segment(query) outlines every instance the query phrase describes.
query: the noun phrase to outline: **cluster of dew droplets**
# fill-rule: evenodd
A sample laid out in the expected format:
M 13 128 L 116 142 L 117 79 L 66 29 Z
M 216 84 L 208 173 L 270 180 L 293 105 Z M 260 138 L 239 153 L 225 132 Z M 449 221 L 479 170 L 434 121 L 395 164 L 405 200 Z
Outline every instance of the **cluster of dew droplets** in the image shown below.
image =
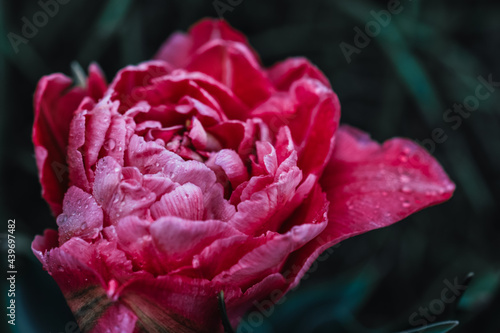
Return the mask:
M 410 184 L 411 178 L 403 166 L 398 167 L 399 181 L 401 185 L 400 192 L 404 194 L 399 197 L 399 199 L 403 208 L 408 208 L 411 206 L 411 202 L 408 200 L 407 196 L 412 194 L 413 190 Z M 399 156 L 399 161 L 404 164 L 408 163 L 410 158 L 410 148 L 404 147 L 402 151 Z

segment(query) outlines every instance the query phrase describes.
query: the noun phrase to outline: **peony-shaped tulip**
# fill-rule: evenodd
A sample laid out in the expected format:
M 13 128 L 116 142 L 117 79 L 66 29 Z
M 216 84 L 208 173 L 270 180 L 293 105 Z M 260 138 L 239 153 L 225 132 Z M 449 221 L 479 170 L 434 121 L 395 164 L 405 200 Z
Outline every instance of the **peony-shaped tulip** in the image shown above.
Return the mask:
M 367 134 L 346 126 L 339 127 L 340 104 L 326 77 L 305 58 L 291 58 L 265 69 L 244 36 L 220 20 L 204 20 L 195 25 L 188 34 L 176 33 L 170 37 L 153 60 L 122 69 L 108 86 L 96 64 L 91 65 L 85 85 L 72 87 L 72 80 L 59 73 L 41 78 L 35 93 L 33 139 L 43 196 L 57 218 L 58 231 L 47 230 L 43 236 L 37 236 L 32 245 L 35 254 L 60 287 L 83 332 L 217 332 L 223 330 L 217 300 L 220 291 L 224 292 L 227 315 L 234 326 L 256 301 L 271 299 L 275 301 L 296 285 L 318 255 L 327 248 L 349 237 L 391 224 L 422 208 L 448 200 L 455 187 L 440 166 L 424 149 L 406 139 L 392 139 L 381 145 L 371 140 Z

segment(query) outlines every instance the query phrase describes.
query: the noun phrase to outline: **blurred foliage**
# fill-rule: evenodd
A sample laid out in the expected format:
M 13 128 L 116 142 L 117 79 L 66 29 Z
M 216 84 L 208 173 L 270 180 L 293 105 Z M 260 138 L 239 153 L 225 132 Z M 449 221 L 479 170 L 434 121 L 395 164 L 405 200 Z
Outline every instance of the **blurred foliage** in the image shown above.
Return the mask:
M 457 320 L 461 322 L 452 332 L 497 332 L 500 325 L 499 259 L 500 173 L 500 93 L 496 90 L 454 129 L 443 117 L 446 111 L 476 92 L 479 76 L 500 82 L 500 3 L 484 1 L 401 1 L 402 11 L 363 48 L 347 62 L 339 46 L 343 42 L 353 45 L 357 26 L 363 31 L 367 23 L 374 20 L 372 12 L 387 9 L 388 1 L 358 0 L 287 1 L 244 0 L 222 16 L 246 34 L 266 66 L 289 56 L 306 56 L 325 72 L 342 102 L 342 121 L 370 132 L 379 142 L 394 136 L 404 136 L 426 143 L 436 128 L 442 128 L 448 139 L 430 148 L 458 186 L 454 197 L 446 204 L 422 211 L 393 226 L 346 241 L 303 282 L 297 290 L 286 295 L 286 300 L 249 332 L 392 332 L 413 329 L 410 316 L 440 298 L 445 280 L 453 281 L 474 270 L 476 277 L 456 308 L 446 310 L 429 324 L 437 325 L 425 332 L 444 332 L 455 323 L 437 324 L 438 320 Z M 185 30 L 202 17 L 218 15 L 211 0 L 120 0 L 94 1 L 72 0 L 58 8 L 58 12 L 26 43 L 18 44 L 19 52 L 15 52 L 7 37 L 10 32 L 21 35 L 24 16 L 29 20 L 42 9 L 37 1 L 0 1 L 0 190 L 0 217 L 4 220 L 16 218 L 18 280 L 16 332 L 65 332 L 72 330 L 73 319 L 56 285 L 31 253 L 30 242 L 34 235 L 57 225 L 40 195 L 31 141 L 32 95 L 40 76 L 55 72 L 70 73 L 70 63 L 75 60 L 85 67 L 93 60 L 99 63 L 110 80 L 122 66 L 151 58 L 164 39 L 176 30 Z M 9 329 L 3 318 L 0 324 L 2 333 Z M 2 286 L 2 302 L 7 297 Z

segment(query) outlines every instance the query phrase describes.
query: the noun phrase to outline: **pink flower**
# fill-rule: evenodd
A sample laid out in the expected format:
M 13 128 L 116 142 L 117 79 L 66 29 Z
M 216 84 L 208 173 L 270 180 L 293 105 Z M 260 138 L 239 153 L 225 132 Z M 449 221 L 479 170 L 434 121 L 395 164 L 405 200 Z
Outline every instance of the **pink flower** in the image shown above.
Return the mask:
M 340 104 L 328 81 L 320 71 L 303 58 L 291 58 L 265 69 L 243 35 L 229 27 L 224 21 L 204 20 L 193 27 L 188 34 L 176 33 L 170 37 L 153 60 L 121 70 L 108 87 L 97 65 L 91 65 L 86 87 L 71 87 L 71 80 L 59 73 L 41 78 L 35 96 L 35 118 L 33 137 L 43 196 L 57 217 L 58 231 L 47 230 L 43 236 L 37 236 L 32 245 L 35 254 L 59 285 L 82 330 L 88 332 L 217 332 L 222 328 L 217 305 L 217 293 L 224 291 L 228 315 L 234 326 L 253 303 L 271 297 L 276 300 L 296 285 L 318 255 L 327 248 L 349 237 L 391 224 L 425 207 L 445 201 L 453 194 L 454 186 L 440 166 L 426 151 L 409 140 L 396 138 L 379 145 L 361 131 L 345 126 L 338 128 Z

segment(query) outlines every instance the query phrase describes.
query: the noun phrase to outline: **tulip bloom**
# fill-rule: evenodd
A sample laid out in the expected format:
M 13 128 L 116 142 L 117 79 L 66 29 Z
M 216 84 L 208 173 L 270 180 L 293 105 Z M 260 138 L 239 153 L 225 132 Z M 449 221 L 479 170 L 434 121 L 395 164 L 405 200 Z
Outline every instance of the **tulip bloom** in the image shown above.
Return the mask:
M 278 294 L 282 295 L 298 284 L 303 275 L 321 252 L 346 238 L 394 223 L 425 207 L 443 202 L 452 196 L 454 186 L 440 166 L 425 150 L 409 140 L 396 138 L 379 145 L 366 134 L 348 126 L 339 126 L 340 104 L 326 77 L 305 58 L 291 58 L 265 69 L 245 37 L 222 20 L 204 20 L 193 26 L 188 34 L 175 33 L 166 42 L 153 60 L 122 69 L 108 86 L 97 65 L 91 65 L 85 87 L 73 87 L 70 79 L 59 73 L 41 78 L 35 96 L 35 117 L 33 139 L 43 196 L 57 218 L 58 231 L 50 230 L 35 238 L 31 248 L 60 287 L 83 332 L 217 332 L 223 330 L 216 296 L 223 290 L 229 319 L 234 327 L 254 303 Z

